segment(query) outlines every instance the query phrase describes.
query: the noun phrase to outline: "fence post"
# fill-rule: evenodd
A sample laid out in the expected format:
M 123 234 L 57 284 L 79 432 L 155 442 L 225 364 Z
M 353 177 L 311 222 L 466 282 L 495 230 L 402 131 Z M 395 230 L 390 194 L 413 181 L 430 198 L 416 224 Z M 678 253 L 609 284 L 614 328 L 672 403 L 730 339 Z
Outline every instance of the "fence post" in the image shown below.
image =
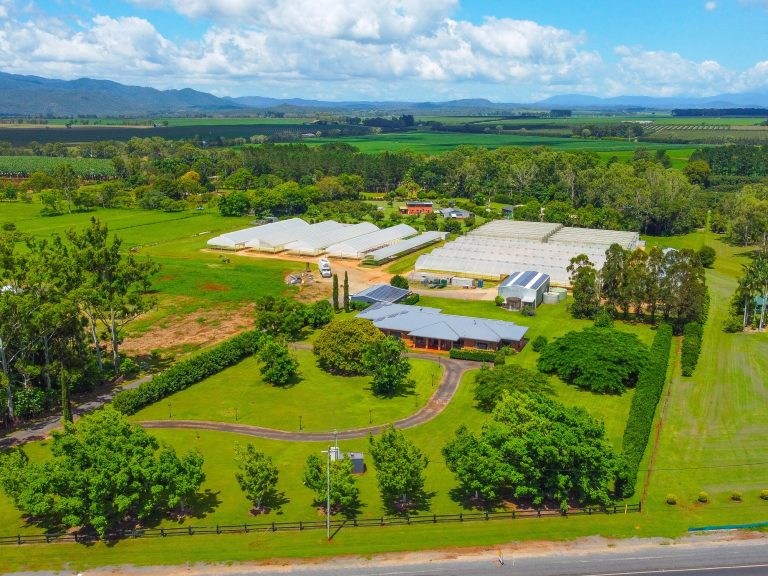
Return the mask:
M 488 521 L 489 519 L 489 513 L 486 509 L 485 514 L 485 520 Z
M 188 533 L 190 536 L 193 535 L 193 528 L 194 527 L 190 526 L 188 528 Z
M 354 517 L 353 521 L 354 525 L 354 527 L 358 527 L 358 522 L 357 517 Z
M 433 514 L 433 523 L 435 523 L 436 525 L 437 521 L 436 514 Z
M 221 534 L 221 530 L 219 525 L 217 523 L 216 528 L 216 532 L 217 534 Z
M 639 501 L 637 507 L 638 505 L 638 512 L 641 512 L 642 502 L 643 501 Z
M 516 519 L 516 510 L 513 509 L 512 512 L 512 518 L 515 519 Z
M 540 517 L 541 517 L 541 509 L 537 509 L 537 516 Z
M 617 512 L 617 507 L 615 504 L 613 507 L 613 514 L 616 514 Z
M 461 513 L 460 512 L 459 517 L 460 522 L 463 522 L 463 513 Z
M 272 531 L 275 532 L 276 530 L 275 522 L 273 520 L 272 525 Z
M 20 545 L 22 544 L 22 538 L 21 534 L 18 534 L 17 539 L 17 544 Z
M 164 528 L 161 528 L 160 530 L 161 534 L 161 537 L 165 537 L 166 536 Z
M 381 526 L 384 526 L 384 518 L 382 515 L 381 520 Z
M 248 524 L 244 524 L 243 527 L 244 525 L 244 530 L 247 535 L 249 531 L 248 527 Z
M 411 522 L 410 521 L 410 517 L 407 513 L 406 516 L 407 523 L 409 526 Z
M 74 539 L 75 543 L 78 543 L 79 542 L 78 537 L 78 535 L 75 531 L 74 535 Z

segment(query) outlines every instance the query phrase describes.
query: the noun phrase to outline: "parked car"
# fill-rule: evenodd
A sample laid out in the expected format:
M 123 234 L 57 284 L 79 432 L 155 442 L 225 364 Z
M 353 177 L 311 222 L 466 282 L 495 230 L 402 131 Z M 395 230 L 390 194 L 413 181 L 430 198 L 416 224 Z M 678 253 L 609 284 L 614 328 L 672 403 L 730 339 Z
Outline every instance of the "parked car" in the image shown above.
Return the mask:
M 328 278 L 332 277 L 332 272 L 329 260 L 326 258 L 320 258 L 318 261 L 318 265 L 321 277 Z

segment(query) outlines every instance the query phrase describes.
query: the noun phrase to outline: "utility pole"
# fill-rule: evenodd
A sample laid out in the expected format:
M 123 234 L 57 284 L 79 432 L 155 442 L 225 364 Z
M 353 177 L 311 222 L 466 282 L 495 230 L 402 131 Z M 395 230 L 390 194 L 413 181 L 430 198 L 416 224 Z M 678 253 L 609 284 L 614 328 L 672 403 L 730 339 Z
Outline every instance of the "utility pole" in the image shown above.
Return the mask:
M 330 496 L 331 476 L 331 454 L 332 448 L 330 445 L 327 451 L 321 451 L 327 454 L 327 491 L 326 514 L 326 520 L 327 540 L 330 541 L 330 516 L 331 500 Z

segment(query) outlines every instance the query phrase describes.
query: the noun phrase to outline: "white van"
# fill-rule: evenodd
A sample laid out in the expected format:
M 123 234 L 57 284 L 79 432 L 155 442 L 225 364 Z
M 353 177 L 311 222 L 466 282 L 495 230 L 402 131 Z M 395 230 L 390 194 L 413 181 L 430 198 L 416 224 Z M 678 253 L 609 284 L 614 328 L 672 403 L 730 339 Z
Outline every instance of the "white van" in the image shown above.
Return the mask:
M 321 258 L 318 260 L 318 264 L 320 275 L 325 278 L 328 278 L 332 276 L 332 273 L 329 260 L 326 258 Z

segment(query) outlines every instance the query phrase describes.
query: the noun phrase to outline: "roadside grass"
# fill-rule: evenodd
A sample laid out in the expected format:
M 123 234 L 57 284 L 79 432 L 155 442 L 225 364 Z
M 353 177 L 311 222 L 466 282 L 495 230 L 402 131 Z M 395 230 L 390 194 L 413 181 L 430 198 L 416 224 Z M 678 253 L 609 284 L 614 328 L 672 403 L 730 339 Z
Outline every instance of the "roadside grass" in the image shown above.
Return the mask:
M 347 377 L 330 375 L 319 368 L 312 351 L 300 349 L 294 352 L 300 364 L 298 380 L 284 387 L 273 386 L 262 380 L 258 360 L 251 358 L 141 411 L 132 417 L 135 421 L 169 419 L 169 411 L 174 419 L 232 422 L 298 432 L 300 416 L 303 430 L 309 432 L 342 430 L 392 422 L 415 412 L 426 403 L 442 378 L 442 367 L 436 362 L 419 359 L 410 360 L 412 367 L 411 376 L 415 382 L 414 389 L 394 398 L 375 397 L 370 390 L 370 376 Z

